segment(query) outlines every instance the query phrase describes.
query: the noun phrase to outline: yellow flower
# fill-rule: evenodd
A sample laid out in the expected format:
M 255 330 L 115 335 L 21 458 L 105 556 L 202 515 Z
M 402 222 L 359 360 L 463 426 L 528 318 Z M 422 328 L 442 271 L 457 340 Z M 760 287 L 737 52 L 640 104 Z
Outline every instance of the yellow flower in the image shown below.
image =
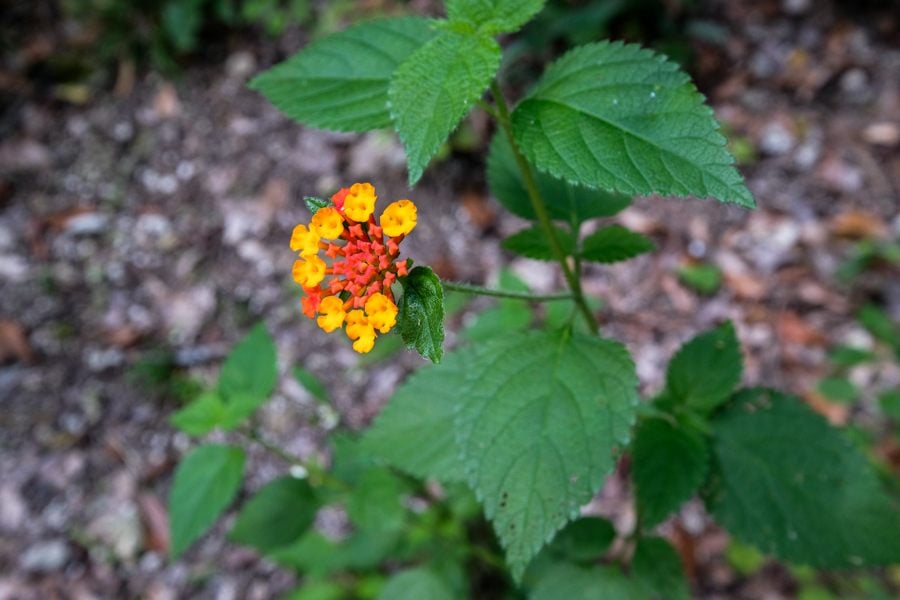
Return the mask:
M 311 225 L 312 230 L 322 238 L 331 239 L 338 239 L 343 231 L 344 226 L 342 217 L 336 209 L 332 207 L 325 207 L 318 210 L 312 218 Z
M 369 323 L 383 334 L 388 333 L 396 323 L 396 318 L 398 311 L 397 306 L 385 295 L 381 293 L 374 293 L 368 299 L 365 304 L 365 311 Z
M 291 250 L 296 252 L 299 251 L 302 256 L 311 256 L 317 254 L 319 249 L 319 245 L 320 235 L 314 231 L 310 231 L 305 225 L 300 224 L 295 227 L 292 233 L 290 244 Z
M 382 227 L 385 234 L 392 237 L 408 234 L 417 225 L 417 210 L 415 204 L 406 198 L 392 203 L 385 209 L 381 216 L 380 221 Z
M 370 183 L 355 183 L 350 187 L 349 191 L 344 200 L 343 209 L 345 214 L 355 221 L 360 222 L 366 222 L 373 213 L 376 200 L 375 189 Z
M 353 348 L 357 353 L 367 353 L 372 349 L 376 335 L 374 328 L 368 321 L 367 317 L 362 310 L 357 309 L 349 312 L 346 316 L 346 333 L 349 338 L 354 341 Z
M 329 333 L 340 327 L 343 323 L 345 318 L 345 312 L 342 300 L 336 296 L 329 296 L 322 299 L 318 308 L 319 315 L 317 319 L 317 323 L 324 331 Z
M 311 256 L 297 260 L 292 267 L 292 275 L 295 281 L 302 286 L 307 287 L 318 286 L 324 278 L 326 270 L 326 265 L 323 260 L 316 256 Z

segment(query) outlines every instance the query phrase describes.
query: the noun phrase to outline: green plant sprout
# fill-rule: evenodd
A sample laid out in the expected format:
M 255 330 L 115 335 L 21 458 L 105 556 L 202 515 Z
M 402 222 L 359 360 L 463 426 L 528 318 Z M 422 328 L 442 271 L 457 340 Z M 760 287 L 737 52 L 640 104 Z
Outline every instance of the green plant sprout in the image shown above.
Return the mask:
M 250 85 L 298 123 L 341 132 L 394 128 L 406 149 L 410 187 L 415 185 L 459 122 L 472 110 L 484 110 L 498 128 L 488 151 L 487 177 L 493 196 L 510 211 L 533 224 L 502 243 L 511 253 L 556 263 L 566 289 L 539 295 L 509 280 L 498 288 L 441 280 L 429 268 L 399 260 L 399 242 L 415 225 L 416 206 L 397 200 L 376 220 L 374 186 L 357 182 L 328 200 L 308 199 L 313 220 L 295 230 L 290 249 L 299 254 L 294 276 L 307 290 L 304 310 L 325 330 L 343 329 L 360 353 L 378 346 L 375 338 L 395 327 L 404 343 L 430 360 L 398 388 L 371 427 L 360 435 L 332 434 L 332 463 L 295 457 L 269 442 L 252 417 L 277 383 L 274 341 L 259 326 L 226 359 L 217 384 L 172 416 L 173 425 L 198 438 L 216 429 L 274 453 L 293 474 L 274 480 L 241 506 L 229 537 L 304 575 L 292 598 L 475 598 L 485 578 L 501 596 L 534 598 L 687 598 L 691 594 L 676 549 L 654 529 L 697 494 L 718 523 L 741 542 L 784 561 L 825 569 L 855 568 L 900 562 L 900 520 L 894 499 L 884 490 L 866 458 L 846 437 L 797 398 L 768 388 L 741 389 L 743 353 L 730 321 L 690 339 L 671 359 L 662 391 L 642 401 L 634 363 L 623 343 L 600 336 L 595 303 L 581 287 L 585 263 L 618 263 L 654 249 L 652 240 L 613 223 L 582 236 L 585 221 L 613 217 L 639 195 L 707 198 L 752 209 L 755 203 L 736 167 L 712 112 L 682 69 L 664 57 L 632 44 L 602 42 L 576 47 L 551 64 L 530 91 L 513 103 L 497 75 L 504 53 L 496 37 L 513 34 L 543 9 L 543 0 L 446 0 L 446 19 L 390 18 L 364 22 L 317 40 L 293 57 L 256 77 Z M 198 445 L 178 466 L 170 498 L 173 558 L 179 555 L 208 530 L 237 497 L 246 458 L 241 444 Z M 631 532 L 616 532 L 608 521 L 581 513 L 625 454 L 630 455 L 636 522 Z M 493 317 L 451 351 L 443 349 L 444 291 L 500 298 Z M 342 506 L 350 525 L 347 537 L 332 539 L 313 527 L 315 514 L 324 506 Z M 529 307 L 536 302 L 548 309 L 538 326 Z

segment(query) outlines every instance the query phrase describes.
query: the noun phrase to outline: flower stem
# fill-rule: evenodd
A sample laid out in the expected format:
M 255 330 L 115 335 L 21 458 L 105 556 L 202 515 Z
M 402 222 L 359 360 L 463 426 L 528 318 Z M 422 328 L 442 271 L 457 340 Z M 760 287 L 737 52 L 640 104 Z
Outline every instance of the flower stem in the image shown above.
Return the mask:
M 568 293 L 558 294 L 534 294 L 527 292 L 520 292 L 495 289 L 480 286 L 461 282 L 441 281 L 444 289 L 470 294 L 515 299 L 538 302 L 569 300 L 574 299 L 573 295 Z
M 524 184 L 537 218 L 548 241 L 554 256 L 562 269 L 565 278 L 572 293 L 572 298 L 580 310 L 592 332 L 597 333 L 600 328 L 584 297 L 579 277 L 569 265 L 567 256 L 558 239 L 545 203 L 540 194 L 531 166 L 521 152 L 513 134 L 508 106 L 499 85 L 496 80 L 491 83 L 491 92 L 497 108 L 497 119 L 508 140 L 517 164 L 522 175 Z

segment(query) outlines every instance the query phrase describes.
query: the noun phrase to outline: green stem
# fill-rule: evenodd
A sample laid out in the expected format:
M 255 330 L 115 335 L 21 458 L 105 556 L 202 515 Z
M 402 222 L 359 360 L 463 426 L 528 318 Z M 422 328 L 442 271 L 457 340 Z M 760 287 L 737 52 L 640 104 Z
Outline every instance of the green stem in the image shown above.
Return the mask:
M 580 310 L 592 332 L 597 333 L 599 326 L 584 297 L 579 278 L 568 263 L 567 256 L 558 238 L 545 204 L 541 196 L 530 165 L 522 154 L 513 135 L 509 109 L 499 85 L 496 80 L 491 85 L 491 90 L 497 109 L 497 119 L 508 140 L 517 164 L 522 175 L 524 184 L 537 218 L 548 241 L 553 254 L 562 269 L 565 278 L 572 293 L 572 298 Z
M 340 488 L 344 488 L 347 486 L 342 482 L 338 481 L 319 465 L 311 461 L 307 462 L 296 456 L 291 454 L 264 438 L 258 430 L 254 429 L 236 431 L 246 439 L 259 445 L 266 450 L 292 466 L 298 466 L 304 469 L 310 482 L 314 485 L 328 483 Z
M 544 295 L 525 292 L 519 292 L 488 288 L 476 285 L 460 282 L 441 281 L 442 284 L 445 289 L 464 293 L 504 298 L 517 299 L 529 301 L 540 302 L 564 300 L 569 300 L 575 297 L 571 294 L 566 293 L 560 294 L 548 294 Z

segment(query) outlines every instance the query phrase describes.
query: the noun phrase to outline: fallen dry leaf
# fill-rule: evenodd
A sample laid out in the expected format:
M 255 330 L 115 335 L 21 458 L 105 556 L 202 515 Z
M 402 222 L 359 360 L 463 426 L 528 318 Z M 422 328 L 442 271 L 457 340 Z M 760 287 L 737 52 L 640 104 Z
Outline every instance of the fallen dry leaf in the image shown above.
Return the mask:
M 20 324 L 11 320 L 0 320 L 0 364 L 12 359 L 27 363 L 32 362 L 33 354 L 24 331 Z
M 778 315 L 776 323 L 776 331 L 778 336 L 782 342 L 806 346 L 814 345 L 821 346 L 828 344 L 828 339 L 824 332 L 811 325 L 796 313 L 789 311 L 784 311 Z
M 731 273 L 725 272 L 724 277 L 726 286 L 739 298 L 747 300 L 758 301 L 765 297 L 767 293 L 767 287 L 763 279 L 747 273 Z
M 869 213 L 858 210 L 851 210 L 837 215 L 830 220 L 829 228 L 835 236 L 853 239 L 874 238 L 881 238 L 887 234 L 888 229 L 883 220 Z
M 841 426 L 846 424 L 849 416 L 849 406 L 831 402 L 821 395 L 814 391 L 808 391 L 802 395 L 805 402 L 818 413 L 825 417 L 833 426 Z
M 483 229 L 488 229 L 495 224 L 496 214 L 487 201 L 484 195 L 472 192 L 467 192 L 462 195 L 460 200 L 468 216 L 475 225 Z
M 156 495 L 148 492 L 140 495 L 138 499 L 142 521 L 146 532 L 146 545 L 147 549 L 166 556 L 170 547 L 169 526 L 169 520 L 166 508 Z

